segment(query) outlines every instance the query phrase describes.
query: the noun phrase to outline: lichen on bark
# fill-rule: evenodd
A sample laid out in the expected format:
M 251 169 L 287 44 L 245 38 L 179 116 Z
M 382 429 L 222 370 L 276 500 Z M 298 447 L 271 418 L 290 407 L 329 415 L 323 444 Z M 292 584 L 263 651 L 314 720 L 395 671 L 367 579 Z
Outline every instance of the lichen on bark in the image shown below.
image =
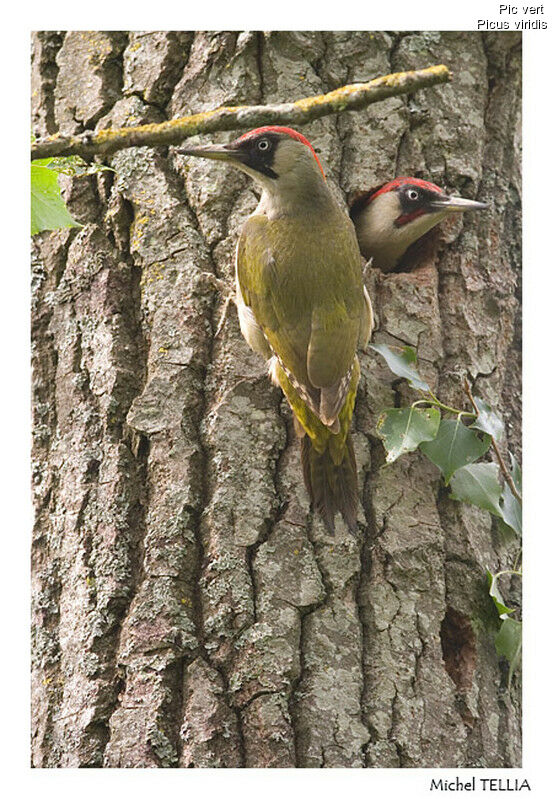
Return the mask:
M 374 354 L 364 353 L 354 432 L 362 500 L 358 540 L 338 522 L 334 540 L 309 510 L 289 410 L 259 359 L 242 340 L 233 306 L 219 336 L 214 337 L 225 300 L 220 286 L 232 288 L 234 248 L 239 227 L 258 202 L 249 179 L 211 162 L 186 164 L 168 149 L 129 148 L 109 158 L 114 170 L 68 185 L 65 199 L 84 228 L 39 234 L 33 244 L 33 483 L 37 511 L 33 547 L 33 764 L 38 767 L 512 767 L 520 765 L 520 685 L 507 690 L 505 669 L 493 650 L 494 619 L 486 592 L 484 569 L 507 565 L 517 543 L 503 540 L 486 514 L 451 501 L 433 466 L 412 454 L 385 468 L 374 425 L 380 411 L 408 398 Z M 518 453 L 520 445 L 520 38 L 518 34 L 303 32 L 36 33 L 33 38 L 33 127 L 41 136 L 160 121 L 224 105 L 286 102 L 388 73 L 444 62 L 454 74 L 452 83 L 380 103 L 364 110 L 316 120 L 302 130 L 320 153 L 333 188 L 344 200 L 397 174 L 416 174 L 462 194 L 490 200 L 491 211 L 443 226 L 432 250 L 414 272 L 367 275 L 378 320 L 377 339 L 417 346 L 422 370 L 450 404 L 463 402 L 464 372 L 507 422 L 508 447 Z

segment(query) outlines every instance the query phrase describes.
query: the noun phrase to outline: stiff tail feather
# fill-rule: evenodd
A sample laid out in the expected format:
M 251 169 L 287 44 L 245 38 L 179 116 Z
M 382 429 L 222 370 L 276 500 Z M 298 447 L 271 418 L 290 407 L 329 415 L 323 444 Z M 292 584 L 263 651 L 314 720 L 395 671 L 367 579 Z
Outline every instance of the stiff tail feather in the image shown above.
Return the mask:
M 301 459 L 305 484 L 315 510 L 321 514 L 327 528 L 332 535 L 335 531 L 334 522 L 336 513 L 340 512 L 351 533 L 357 534 L 357 522 L 358 492 L 356 462 L 351 434 L 348 433 L 342 453 L 343 457 L 339 463 L 334 463 L 330 446 L 320 454 L 314 447 L 309 436 L 305 434 L 301 439 Z

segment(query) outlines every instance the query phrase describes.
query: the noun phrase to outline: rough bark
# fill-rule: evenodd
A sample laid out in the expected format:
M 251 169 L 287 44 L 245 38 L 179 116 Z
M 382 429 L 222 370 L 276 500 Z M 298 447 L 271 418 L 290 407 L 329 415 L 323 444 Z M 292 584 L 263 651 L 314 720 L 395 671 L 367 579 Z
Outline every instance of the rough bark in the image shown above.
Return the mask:
M 386 468 L 374 425 L 380 411 L 409 396 L 374 353 L 364 355 L 354 434 L 363 500 L 357 541 L 338 520 L 335 539 L 309 511 L 288 407 L 266 376 L 265 366 L 242 340 L 233 306 L 218 338 L 214 336 L 224 304 L 219 281 L 232 288 L 234 250 L 239 226 L 257 203 L 248 178 L 211 162 L 186 163 L 170 151 L 137 148 L 115 153 L 110 162 L 116 171 L 66 182 L 65 196 L 72 213 L 85 227 L 35 236 L 33 251 L 34 487 L 37 517 L 33 546 L 33 764 L 38 767 L 394 767 L 519 766 L 521 757 L 519 681 L 507 691 L 505 666 L 493 651 L 494 613 L 486 594 L 484 570 L 509 564 L 519 543 L 502 538 L 487 514 L 451 501 L 431 463 L 413 454 Z M 417 345 L 422 371 L 447 402 L 463 403 L 463 374 L 504 415 L 511 450 L 520 448 L 520 36 L 514 34 L 444 33 L 66 33 L 41 32 L 33 36 L 33 126 L 41 136 L 152 122 L 226 105 L 292 100 L 393 71 L 445 62 L 453 72 L 453 83 L 311 123 L 303 131 L 320 152 L 333 187 L 345 198 L 398 174 L 414 174 L 491 203 L 491 210 L 446 225 L 415 272 L 367 276 L 378 316 L 377 339 Z

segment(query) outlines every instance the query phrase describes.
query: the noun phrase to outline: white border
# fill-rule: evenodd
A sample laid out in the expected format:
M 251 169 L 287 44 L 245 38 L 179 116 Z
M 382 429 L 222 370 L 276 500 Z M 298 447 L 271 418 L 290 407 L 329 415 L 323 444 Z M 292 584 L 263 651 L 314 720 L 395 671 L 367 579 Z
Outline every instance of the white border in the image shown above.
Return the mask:
M 525 539 L 524 768 L 519 770 L 290 770 L 134 770 L 29 770 L 28 554 L 32 519 L 28 487 L 30 477 L 28 455 L 30 441 L 28 239 L 29 219 L 20 209 L 28 209 L 27 161 L 28 157 L 29 34 L 32 29 L 270 29 L 473 30 L 479 16 L 498 18 L 499 3 L 469 0 L 462 3 L 429 2 L 365 3 L 350 7 L 309 3 L 213 2 L 209 8 L 187 8 L 187 3 L 154 3 L 147 9 L 137 3 L 96 1 L 91 7 L 62 1 L 51 7 L 44 3 L 26 3 L 24 8 L 6 9 L 2 51 L 4 156 L 3 227 L 2 324 L 2 495 L 3 597 L 4 623 L 1 631 L 3 688 L 0 753 L 4 756 L 3 786 L 18 781 L 6 795 L 35 794 L 43 799 L 79 796 L 83 799 L 127 793 L 138 799 L 158 788 L 226 797 L 288 793 L 293 796 L 306 792 L 334 796 L 341 787 L 364 796 L 400 795 L 407 797 L 429 796 L 430 778 L 498 776 L 531 780 L 532 796 L 551 796 L 551 670 L 548 587 L 553 563 L 550 504 L 552 467 L 550 423 L 551 334 L 547 324 L 553 314 L 550 305 L 553 294 L 550 238 L 552 229 L 551 128 L 550 30 L 524 33 L 524 349 Z M 544 4 L 550 28 L 553 24 L 553 2 Z

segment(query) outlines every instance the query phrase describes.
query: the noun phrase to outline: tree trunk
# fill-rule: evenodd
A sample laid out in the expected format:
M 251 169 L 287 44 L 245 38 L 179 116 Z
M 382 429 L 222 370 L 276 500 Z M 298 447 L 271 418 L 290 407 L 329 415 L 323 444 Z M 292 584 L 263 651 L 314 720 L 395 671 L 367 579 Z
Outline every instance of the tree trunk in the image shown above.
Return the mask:
M 420 455 L 407 455 L 386 469 L 375 426 L 380 411 L 411 397 L 374 352 L 365 354 L 353 428 L 362 499 L 358 540 L 338 521 L 334 539 L 310 512 L 288 406 L 266 375 L 266 367 L 241 338 L 233 304 L 219 334 L 215 335 L 234 277 L 233 260 L 238 230 L 258 201 L 250 179 L 215 162 L 189 161 L 167 149 L 134 148 L 118 152 L 109 160 L 115 171 L 64 182 L 65 199 L 83 228 L 39 234 L 33 248 L 34 483 L 37 520 L 33 548 L 33 764 L 38 767 L 498 767 L 521 766 L 519 679 L 507 690 L 506 666 L 494 652 L 496 614 L 486 593 L 485 570 L 512 564 L 519 542 L 503 538 L 486 513 L 451 500 L 434 467 Z M 393 71 L 446 63 L 454 82 L 404 98 L 392 98 L 363 111 L 322 118 L 302 130 L 319 151 L 330 181 L 345 198 L 400 174 L 423 176 L 458 193 L 490 201 L 490 210 L 443 224 L 434 247 L 414 272 L 367 276 L 378 320 L 376 340 L 410 344 L 418 348 L 420 369 L 445 401 L 461 404 L 464 373 L 506 421 L 509 448 L 520 455 L 520 110 L 521 38 L 518 34 L 315 32 L 122 33 L 42 32 L 33 36 L 33 127 L 39 135 L 158 121 L 219 106 L 293 100 Z

